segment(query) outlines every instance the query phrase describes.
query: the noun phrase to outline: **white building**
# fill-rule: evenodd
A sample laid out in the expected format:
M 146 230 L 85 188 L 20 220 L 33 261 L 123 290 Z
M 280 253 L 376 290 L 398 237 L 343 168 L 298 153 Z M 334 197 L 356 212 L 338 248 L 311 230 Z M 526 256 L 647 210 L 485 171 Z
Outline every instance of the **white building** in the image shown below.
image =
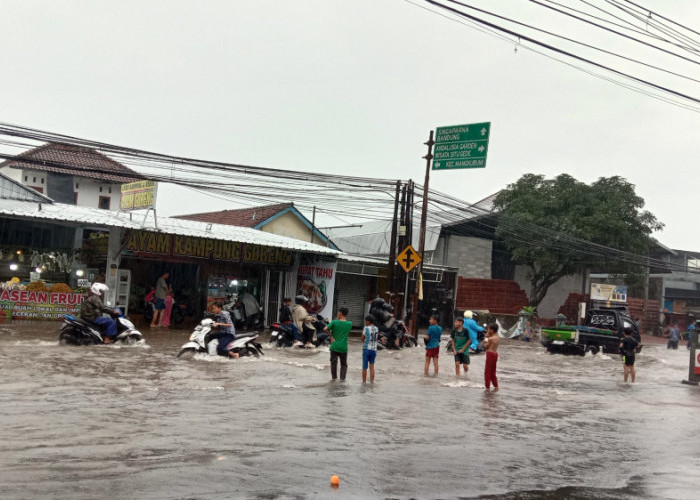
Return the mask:
M 60 143 L 48 143 L 20 154 L 0 164 L 0 171 L 8 177 L 47 196 L 57 202 L 62 203 L 118 211 L 120 203 L 121 184 L 143 179 L 140 175 L 123 165 L 102 154 L 95 149 Z

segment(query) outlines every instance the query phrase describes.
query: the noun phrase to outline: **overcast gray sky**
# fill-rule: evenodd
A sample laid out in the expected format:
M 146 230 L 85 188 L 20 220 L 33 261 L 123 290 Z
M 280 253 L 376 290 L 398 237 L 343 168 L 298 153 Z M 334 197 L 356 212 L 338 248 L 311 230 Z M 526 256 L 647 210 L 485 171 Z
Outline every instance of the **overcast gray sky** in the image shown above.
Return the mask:
M 700 114 L 630 91 L 534 53 L 517 46 L 399 0 L 201 1 L 0 1 L 0 19 L 4 47 L 0 53 L 0 121 L 174 155 L 279 168 L 394 178 L 423 179 L 425 145 L 429 130 L 434 127 L 492 121 L 489 155 L 486 169 L 434 172 L 430 185 L 474 203 L 530 172 L 553 176 L 566 172 L 585 182 L 612 175 L 627 177 L 667 229 L 656 236 L 667 246 L 700 251 L 700 233 L 692 222 L 697 213 L 700 147 Z M 159 212 L 166 215 L 234 207 L 220 200 L 170 187 L 159 192 Z M 588 33 L 521 0 L 493 2 L 471 2 L 575 35 L 588 38 Z M 640 0 L 645 6 L 700 30 L 700 3 L 695 0 Z M 589 35 L 610 49 L 643 55 L 663 66 L 678 64 L 633 45 Z M 698 96 L 692 85 L 658 77 L 659 81 Z M 697 65 L 678 66 L 678 71 L 700 78 Z

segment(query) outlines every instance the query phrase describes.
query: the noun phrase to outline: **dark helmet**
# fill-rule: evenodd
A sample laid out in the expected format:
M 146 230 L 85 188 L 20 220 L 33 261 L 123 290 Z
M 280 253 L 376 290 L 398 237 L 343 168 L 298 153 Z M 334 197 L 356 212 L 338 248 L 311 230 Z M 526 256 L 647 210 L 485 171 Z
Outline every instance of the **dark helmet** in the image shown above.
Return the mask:
M 307 297 L 303 295 L 297 295 L 295 298 L 295 303 L 301 305 L 307 305 L 308 303 L 309 302 Z
M 392 313 L 394 312 L 394 308 L 391 304 L 387 303 L 385 303 L 382 305 L 382 309 L 387 312 Z
M 381 298 L 375 298 L 371 303 L 370 309 L 379 309 L 383 308 L 384 304 L 386 304 L 385 300 Z

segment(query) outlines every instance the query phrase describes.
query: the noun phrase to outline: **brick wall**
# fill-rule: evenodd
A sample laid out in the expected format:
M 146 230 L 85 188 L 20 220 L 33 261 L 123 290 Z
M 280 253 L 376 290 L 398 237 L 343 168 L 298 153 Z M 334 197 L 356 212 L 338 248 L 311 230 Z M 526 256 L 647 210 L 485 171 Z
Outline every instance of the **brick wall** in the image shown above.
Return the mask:
M 523 307 L 528 305 L 528 299 L 526 294 L 515 281 L 507 280 L 497 280 L 473 278 L 466 278 L 459 276 L 456 303 L 457 310 L 474 309 L 485 309 L 497 314 L 517 314 Z

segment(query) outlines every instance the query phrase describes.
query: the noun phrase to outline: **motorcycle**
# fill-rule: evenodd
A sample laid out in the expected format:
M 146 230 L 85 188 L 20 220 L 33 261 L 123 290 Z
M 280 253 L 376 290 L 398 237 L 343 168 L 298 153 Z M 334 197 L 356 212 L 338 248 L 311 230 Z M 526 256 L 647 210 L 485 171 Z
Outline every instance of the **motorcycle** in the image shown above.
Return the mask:
M 330 337 L 324 330 L 327 324 L 324 318 L 320 315 L 316 315 L 310 324 L 304 323 L 303 328 L 302 337 L 312 339 L 315 332 L 317 339 L 313 344 L 317 347 L 330 344 Z M 294 329 L 289 325 L 281 323 L 274 323 L 271 328 L 270 344 L 274 344 L 278 347 L 290 347 L 294 346 Z M 302 344 L 297 347 L 303 347 Z
M 416 338 L 408 333 L 408 329 L 403 321 L 395 319 L 393 315 L 393 307 L 380 298 L 376 298 L 372 303 L 370 307 L 370 313 L 375 319 L 375 324 L 379 331 L 377 348 L 380 350 L 385 349 L 398 349 L 417 346 L 418 343 Z
M 102 330 L 99 325 L 83 319 L 74 317 L 70 315 L 64 315 L 64 324 L 59 332 L 58 339 L 60 344 L 65 345 L 73 345 L 75 346 L 104 344 L 104 335 Z M 126 317 L 120 315 L 116 317 L 117 331 L 117 336 L 113 339 L 113 343 L 135 345 L 143 342 L 143 336 Z
M 218 334 L 213 329 L 214 320 L 208 313 L 198 326 L 196 326 L 187 343 L 183 345 L 177 355 L 178 359 L 185 355 L 192 356 L 197 353 L 203 353 L 215 355 L 217 351 L 218 341 Z M 238 353 L 241 356 L 252 356 L 257 357 L 264 355 L 262 346 L 258 341 L 259 335 L 254 332 L 248 333 L 236 334 L 233 341 L 226 346 L 226 351 Z

